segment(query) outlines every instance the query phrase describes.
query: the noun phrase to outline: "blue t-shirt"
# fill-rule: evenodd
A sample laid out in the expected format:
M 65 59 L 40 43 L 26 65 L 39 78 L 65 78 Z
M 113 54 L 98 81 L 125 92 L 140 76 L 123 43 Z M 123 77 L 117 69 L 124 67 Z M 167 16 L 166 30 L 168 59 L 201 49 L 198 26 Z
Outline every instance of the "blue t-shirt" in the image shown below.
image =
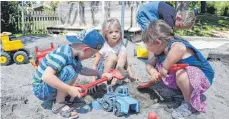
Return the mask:
M 176 15 L 176 11 L 173 7 L 168 4 L 164 2 L 154 1 L 156 2 L 148 2 L 150 3 L 140 5 L 137 14 L 137 22 L 139 25 L 142 31 L 144 31 L 146 29 L 150 22 L 160 19 L 165 21 L 167 24 L 173 28 L 175 24 Z
M 65 45 L 58 48 L 52 52 L 46 55 L 41 61 L 38 67 L 35 72 L 34 77 L 33 75 L 33 80 L 32 84 L 35 86 L 41 84 L 43 82 L 42 77 L 43 74 L 45 70 L 48 66 L 55 70 L 57 75 L 62 69 L 63 68 L 68 65 L 71 65 L 77 73 L 81 72 L 82 68 L 82 65 L 80 59 L 78 58 L 73 57 L 72 52 L 72 50 L 70 46 L 69 45 Z

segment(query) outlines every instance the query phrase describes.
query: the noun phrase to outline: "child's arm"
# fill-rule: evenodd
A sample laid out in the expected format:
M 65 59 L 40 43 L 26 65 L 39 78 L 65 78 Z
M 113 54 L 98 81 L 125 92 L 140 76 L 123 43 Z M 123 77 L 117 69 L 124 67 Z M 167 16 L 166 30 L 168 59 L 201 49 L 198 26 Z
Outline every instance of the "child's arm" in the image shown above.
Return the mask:
M 130 65 L 128 64 L 128 60 L 126 63 L 127 67 L 127 69 L 129 76 L 132 81 L 139 81 L 139 79 L 134 77 L 134 75 Z
M 96 56 L 93 62 L 92 68 L 95 70 L 97 69 L 97 66 L 101 58 L 102 57 L 100 53 L 97 53 L 95 54 Z M 96 80 L 96 76 L 93 76 L 92 78 L 92 82 Z
M 146 65 L 146 69 L 147 73 L 151 75 L 152 74 L 158 71 L 153 67 L 156 63 L 156 61 L 155 57 L 152 57 L 151 59 L 147 61 Z
M 182 60 L 182 58 L 186 52 L 186 46 L 182 43 L 174 43 L 171 47 L 170 51 L 169 51 L 167 56 L 164 62 L 163 63 L 163 68 L 166 68 L 164 69 L 169 70 L 169 66 L 170 68 L 173 64 L 177 63 L 181 58 Z
M 161 67 L 159 70 L 159 71 L 161 75 L 161 77 L 168 77 L 169 69 L 172 65 L 176 63 L 181 59 L 182 59 L 182 58 L 186 52 L 186 48 L 184 44 L 180 43 L 174 43 L 171 47 L 170 51 L 169 51 L 167 56 L 164 62 L 163 63 L 162 69 Z
M 80 92 L 79 94 L 80 89 L 76 87 L 72 86 L 70 86 L 67 84 L 63 82 L 55 75 L 56 73 L 56 71 L 50 67 L 48 66 L 44 72 L 43 77 L 42 75 L 42 80 L 52 87 L 56 88 L 56 89 L 69 94 L 74 97 L 80 97 Z
M 95 59 L 94 59 L 92 68 L 96 70 L 98 64 L 101 58 L 102 57 L 100 53 L 96 53 L 95 55 L 96 55 Z
M 146 64 L 146 70 L 151 77 L 151 80 L 155 81 L 159 80 L 159 76 L 158 78 L 159 73 L 154 67 L 156 63 L 156 61 L 155 57 L 153 57 L 149 60 L 148 61 Z

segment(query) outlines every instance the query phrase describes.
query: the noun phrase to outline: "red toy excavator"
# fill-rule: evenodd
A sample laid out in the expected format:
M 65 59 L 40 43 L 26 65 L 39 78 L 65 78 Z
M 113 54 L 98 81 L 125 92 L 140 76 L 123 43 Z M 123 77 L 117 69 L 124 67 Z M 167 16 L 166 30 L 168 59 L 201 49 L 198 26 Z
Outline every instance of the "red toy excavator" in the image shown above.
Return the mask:
M 48 49 L 43 50 L 39 50 L 38 47 L 35 47 L 35 54 L 34 59 L 30 60 L 30 62 L 34 67 L 36 69 L 41 61 L 46 55 L 54 50 L 54 46 L 52 42 L 50 45 L 50 48 Z

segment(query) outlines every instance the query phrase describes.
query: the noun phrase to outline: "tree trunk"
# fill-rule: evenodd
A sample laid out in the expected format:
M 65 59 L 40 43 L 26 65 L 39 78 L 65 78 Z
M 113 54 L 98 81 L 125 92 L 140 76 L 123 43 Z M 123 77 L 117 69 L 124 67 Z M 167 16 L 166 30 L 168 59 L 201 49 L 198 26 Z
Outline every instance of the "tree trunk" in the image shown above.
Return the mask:
M 201 13 L 206 13 L 206 1 L 201 1 Z

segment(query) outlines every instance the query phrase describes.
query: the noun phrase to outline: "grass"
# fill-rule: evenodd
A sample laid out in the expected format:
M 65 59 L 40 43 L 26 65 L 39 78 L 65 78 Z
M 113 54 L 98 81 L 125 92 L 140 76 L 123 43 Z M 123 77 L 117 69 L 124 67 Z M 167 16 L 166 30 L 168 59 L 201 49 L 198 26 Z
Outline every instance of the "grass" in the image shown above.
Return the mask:
M 37 35 L 47 35 L 47 32 L 34 32 L 30 33 L 26 33 L 24 34 L 20 33 L 12 34 L 16 37 L 18 37 L 30 35 L 36 36 Z
M 183 36 L 200 36 L 211 37 L 215 36 L 214 33 L 214 31 L 229 31 L 229 17 L 220 16 L 208 14 L 203 14 L 205 15 L 198 15 L 197 18 L 196 22 L 193 28 L 189 30 L 179 30 L 179 29 L 174 32 L 177 34 Z

